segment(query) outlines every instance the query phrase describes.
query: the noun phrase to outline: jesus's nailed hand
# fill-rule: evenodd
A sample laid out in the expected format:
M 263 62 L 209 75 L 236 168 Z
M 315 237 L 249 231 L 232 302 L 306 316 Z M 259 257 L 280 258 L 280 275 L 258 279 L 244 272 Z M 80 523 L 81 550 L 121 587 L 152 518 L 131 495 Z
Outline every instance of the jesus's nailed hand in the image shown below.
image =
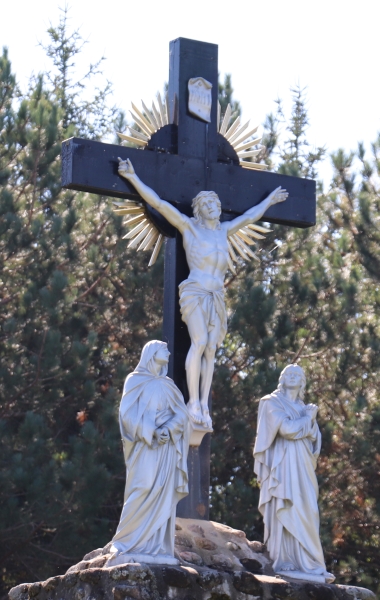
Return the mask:
M 122 160 L 119 156 L 118 158 L 119 162 L 118 171 L 119 174 L 127 179 L 135 174 L 135 172 L 132 164 L 130 160 L 128 159 L 126 160 Z
M 284 202 L 287 198 L 289 194 L 286 190 L 280 187 L 278 187 L 272 192 L 271 197 L 271 205 L 278 204 L 276 203 Z

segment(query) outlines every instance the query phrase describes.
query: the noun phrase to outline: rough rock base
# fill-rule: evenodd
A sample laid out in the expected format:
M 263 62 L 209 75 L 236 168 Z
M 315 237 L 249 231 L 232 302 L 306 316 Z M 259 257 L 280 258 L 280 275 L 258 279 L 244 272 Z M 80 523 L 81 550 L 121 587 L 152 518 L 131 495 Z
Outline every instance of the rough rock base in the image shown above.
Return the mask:
M 177 600 L 278 600 L 282 599 L 297 600 L 364 600 L 375 599 L 375 594 L 363 588 L 298 581 L 273 576 L 271 565 L 262 543 L 248 541 L 244 533 L 216 523 L 177 518 L 176 557 L 180 562 L 179 566 L 132 563 L 107 568 L 105 564 L 110 557 L 108 544 L 105 548 L 92 551 L 79 563 L 70 568 L 65 575 L 54 577 L 42 582 L 22 584 L 12 589 L 9 594 L 10 600 Z

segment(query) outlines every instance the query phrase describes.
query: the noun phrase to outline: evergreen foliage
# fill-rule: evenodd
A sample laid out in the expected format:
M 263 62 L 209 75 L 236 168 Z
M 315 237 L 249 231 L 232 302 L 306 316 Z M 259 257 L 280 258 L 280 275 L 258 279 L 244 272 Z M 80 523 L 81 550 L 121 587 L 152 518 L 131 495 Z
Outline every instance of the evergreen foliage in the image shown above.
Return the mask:
M 54 64 L 54 70 L 33 80 L 26 95 L 19 92 L 6 50 L 0 58 L 0 303 L 2 308 L 0 326 L 0 553 L 4 599 L 7 588 L 23 581 L 40 580 L 64 571 L 87 552 L 110 541 L 120 517 L 125 475 L 117 418 L 118 405 L 124 377 L 137 363 L 142 345 L 161 334 L 163 279 L 162 257 L 148 272 L 149 257 L 127 250 L 121 218 L 113 215 L 109 198 L 61 190 L 59 153 L 62 140 L 74 134 L 97 138 L 120 127 L 124 116 L 106 110 L 106 96 L 97 94 L 91 102 L 85 101 L 75 77 L 75 60 L 82 42 L 77 31 L 69 35 L 65 11 L 57 28 L 49 28 L 50 42 L 46 49 Z M 308 374 L 307 400 L 318 404 L 323 444 L 318 470 L 320 484 L 321 532 L 328 565 L 340 581 L 379 589 L 378 561 L 380 542 L 380 405 L 378 398 L 380 357 L 379 294 L 380 137 L 368 157 L 361 144 L 356 156 L 340 150 L 333 155 L 334 177 L 329 192 L 319 194 L 317 227 L 301 230 L 276 226 L 259 247 L 260 263 L 242 266 L 227 282 L 229 330 L 223 347 L 219 350 L 213 388 L 212 519 L 245 530 L 251 539 L 262 539 L 262 521 L 257 509 L 259 491 L 253 474 L 252 447 L 256 428 L 257 400 L 276 387 L 278 376 L 284 365 L 298 361 Z M 307 113 L 303 91 L 293 90 L 294 106 L 290 120 L 286 121 L 279 103 L 277 114 L 267 117 L 263 159 L 273 169 L 301 176 L 315 176 L 324 148 L 310 149 L 307 142 Z M 219 90 L 222 102 L 233 102 L 230 76 Z M 98 64 L 89 68 L 89 77 L 100 69 Z M 288 128 L 280 135 L 284 122 Z
M 96 99 L 82 110 L 81 100 L 71 95 L 69 84 L 79 37 L 68 36 L 62 22 L 57 29 L 51 28 L 49 52 L 63 62 L 56 62 L 57 75 L 50 82 L 42 75 L 33 81 L 27 94 L 20 96 L 6 51 L 0 59 L 0 262 L 1 274 L 0 299 L 2 309 L 0 328 L 0 429 L 0 559 L 2 566 L 3 591 L 21 581 L 40 580 L 67 569 L 89 550 L 109 541 L 118 523 L 125 476 L 117 414 L 120 392 L 126 374 L 136 363 L 142 345 L 151 338 L 160 336 L 163 286 L 162 259 L 148 273 L 147 258 L 126 251 L 125 232 L 121 218 L 114 215 L 109 199 L 62 190 L 60 186 L 60 149 L 62 140 L 71 135 L 85 132 L 96 137 L 115 126 L 111 119 L 102 126 L 103 109 Z M 61 76 L 64 61 L 68 65 L 65 77 Z M 66 44 L 66 55 L 59 52 Z

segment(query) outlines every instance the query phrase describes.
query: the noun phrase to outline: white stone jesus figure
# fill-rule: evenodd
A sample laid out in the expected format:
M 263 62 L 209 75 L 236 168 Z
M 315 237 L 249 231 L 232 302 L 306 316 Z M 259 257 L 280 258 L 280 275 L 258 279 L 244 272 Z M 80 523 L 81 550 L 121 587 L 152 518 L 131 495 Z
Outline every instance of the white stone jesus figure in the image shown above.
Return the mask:
M 212 381 L 216 349 L 222 344 L 227 330 L 227 319 L 224 298 L 224 280 L 228 265 L 228 237 L 243 227 L 259 220 L 270 206 L 286 200 L 288 193 L 280 187 L 276 188 L 266 199 L 240 216 L 228 222 L 220 222 L 221 204 L 217 194 L 211 191 L 202 191 L 194 199 L 192 204 L 194 217 L 190 218 L 183 214 L 168 202 L 161 200 L 155 192 L 141 181 L 135 172 L 130 160 L 123 161 L 119 158 L 119 174 L 128 180 L 146 202 L 164 216 L 183 235 L 183 243 L 190 272 L 189 277 L 179 285 L 179 290 L 182 319 L 187 325 L 191 341 L 191 346 L 186 359 L 186 371 L 189 394 L 188 411 L 194 422 L 210 429 L 212 425 L 208 407 L 208 399 Z

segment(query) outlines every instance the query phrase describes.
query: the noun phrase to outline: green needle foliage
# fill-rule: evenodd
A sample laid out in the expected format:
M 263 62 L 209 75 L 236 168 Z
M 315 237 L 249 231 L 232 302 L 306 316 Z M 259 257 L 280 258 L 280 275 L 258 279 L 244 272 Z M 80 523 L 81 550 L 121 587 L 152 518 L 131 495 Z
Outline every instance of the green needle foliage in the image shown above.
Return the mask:
M 76 134 L 98 139 L 120 127 L 122 116 L 107 107 L 106 94 L 95 92 L 91 101 L 85 100 L 83 82 L 75 79 L 75 59 L 82 43 L 78 32 L 69 33 L 65 11 L 58 26 L 49 28 L 50 42 L 45 51 L 53 60 L 52 73 L 38 76 L 23 95 L 18 88 L 6 50 L 0 58 L 0 382 L 0 551 L 3 599 L 9 587 L 22 582 L 40 580 L 64 571 L 89 551 L 110 541 L 120 517 L 125 475 L 117 413 L 124 377 L 135 367 L 144 342 L 161 336 L 163 284 L 163 257 L 148 271 L 148 256 L 128 250 L 122 219 L 113 213 L 110 199 L 61 189 L 59 152 L 62 140 Z M 257 509 L 259 491 L 253 472 L 252 447 L 256 430 L 257 400 L 275 388 L 279 373 L 286 364 L 297 361 L 305 370 L 308 378 L 307 401 L 317 403 L 324 444 L 318 468 L 320 486 L 321 534 L 329 569 L 337 575 L 337 582 L 379 588 L 380 504 L 380 403 L 378 399 L 380 356 L 379 137 L 368 156 L 361 145 L 355 156 L 340 150 L 333 155 L 334 177 L 330 189 L 318 195 L 318 221 L 316 227 L 304 230 L 276 226 L 258 247 L 261 263 L 240 265 L 237 275 L 226 280 L 230 330 L 219 352 L 213 387 L 214 426 L 211 487 L 212 519 L 246 530 L 248 537 L 262 539 L 262 521 Z M 277 114 L 267 116 L 262 158 L 271 169 L 304 177 L 315 177 L 324 149 L 310 149 L 307 140 L 307 113 L 303 91 L 293 90 L 294 109 L 287 123 L 279 103 Z M 220 89 L 221 101 L 233 101 L 230 77 Z M 89 78 L 98 74 L 99 63 L 88 69 Z
M 151 338 L 160 336 L 163 287 L 162 259 L 148 272 L 146 259 L 126 250 L 126 242 L 121 239 L 127 232 L 120 217 L 114 216 L 110 199 L 62 190 L 60 184 L 60 151 L 62 139 L 84 132 L 95 137 L 115 129 L 113 120 L 103 123 L 103 108 L 96 98 L 82 110 L 81 99 L 72 95 L 73 60 L 79 37 L 68 35 L 64 14 L 57 29 L 51 28 L 49 54 L 56 57 L 57 76 L 50 81 L 43 75 L 32 81 L 28 92 L 22 96 L 17 88 L 6 50 L 0 59 L 0 267 L 1 271 L 0 364 L 0 559 L 2 567 L 3 593 L 15 583 L 42 579 L 65 570 L 91 548 L 107 543 L 113 535 L 119 518 L 125 475 L 117 416 L 118 404 L 124 378 L 136 363 L 142 345 Z M 63 77 L 59 61 L 69 64 Z M 63 46 L 67 54 L 59 54 Z

